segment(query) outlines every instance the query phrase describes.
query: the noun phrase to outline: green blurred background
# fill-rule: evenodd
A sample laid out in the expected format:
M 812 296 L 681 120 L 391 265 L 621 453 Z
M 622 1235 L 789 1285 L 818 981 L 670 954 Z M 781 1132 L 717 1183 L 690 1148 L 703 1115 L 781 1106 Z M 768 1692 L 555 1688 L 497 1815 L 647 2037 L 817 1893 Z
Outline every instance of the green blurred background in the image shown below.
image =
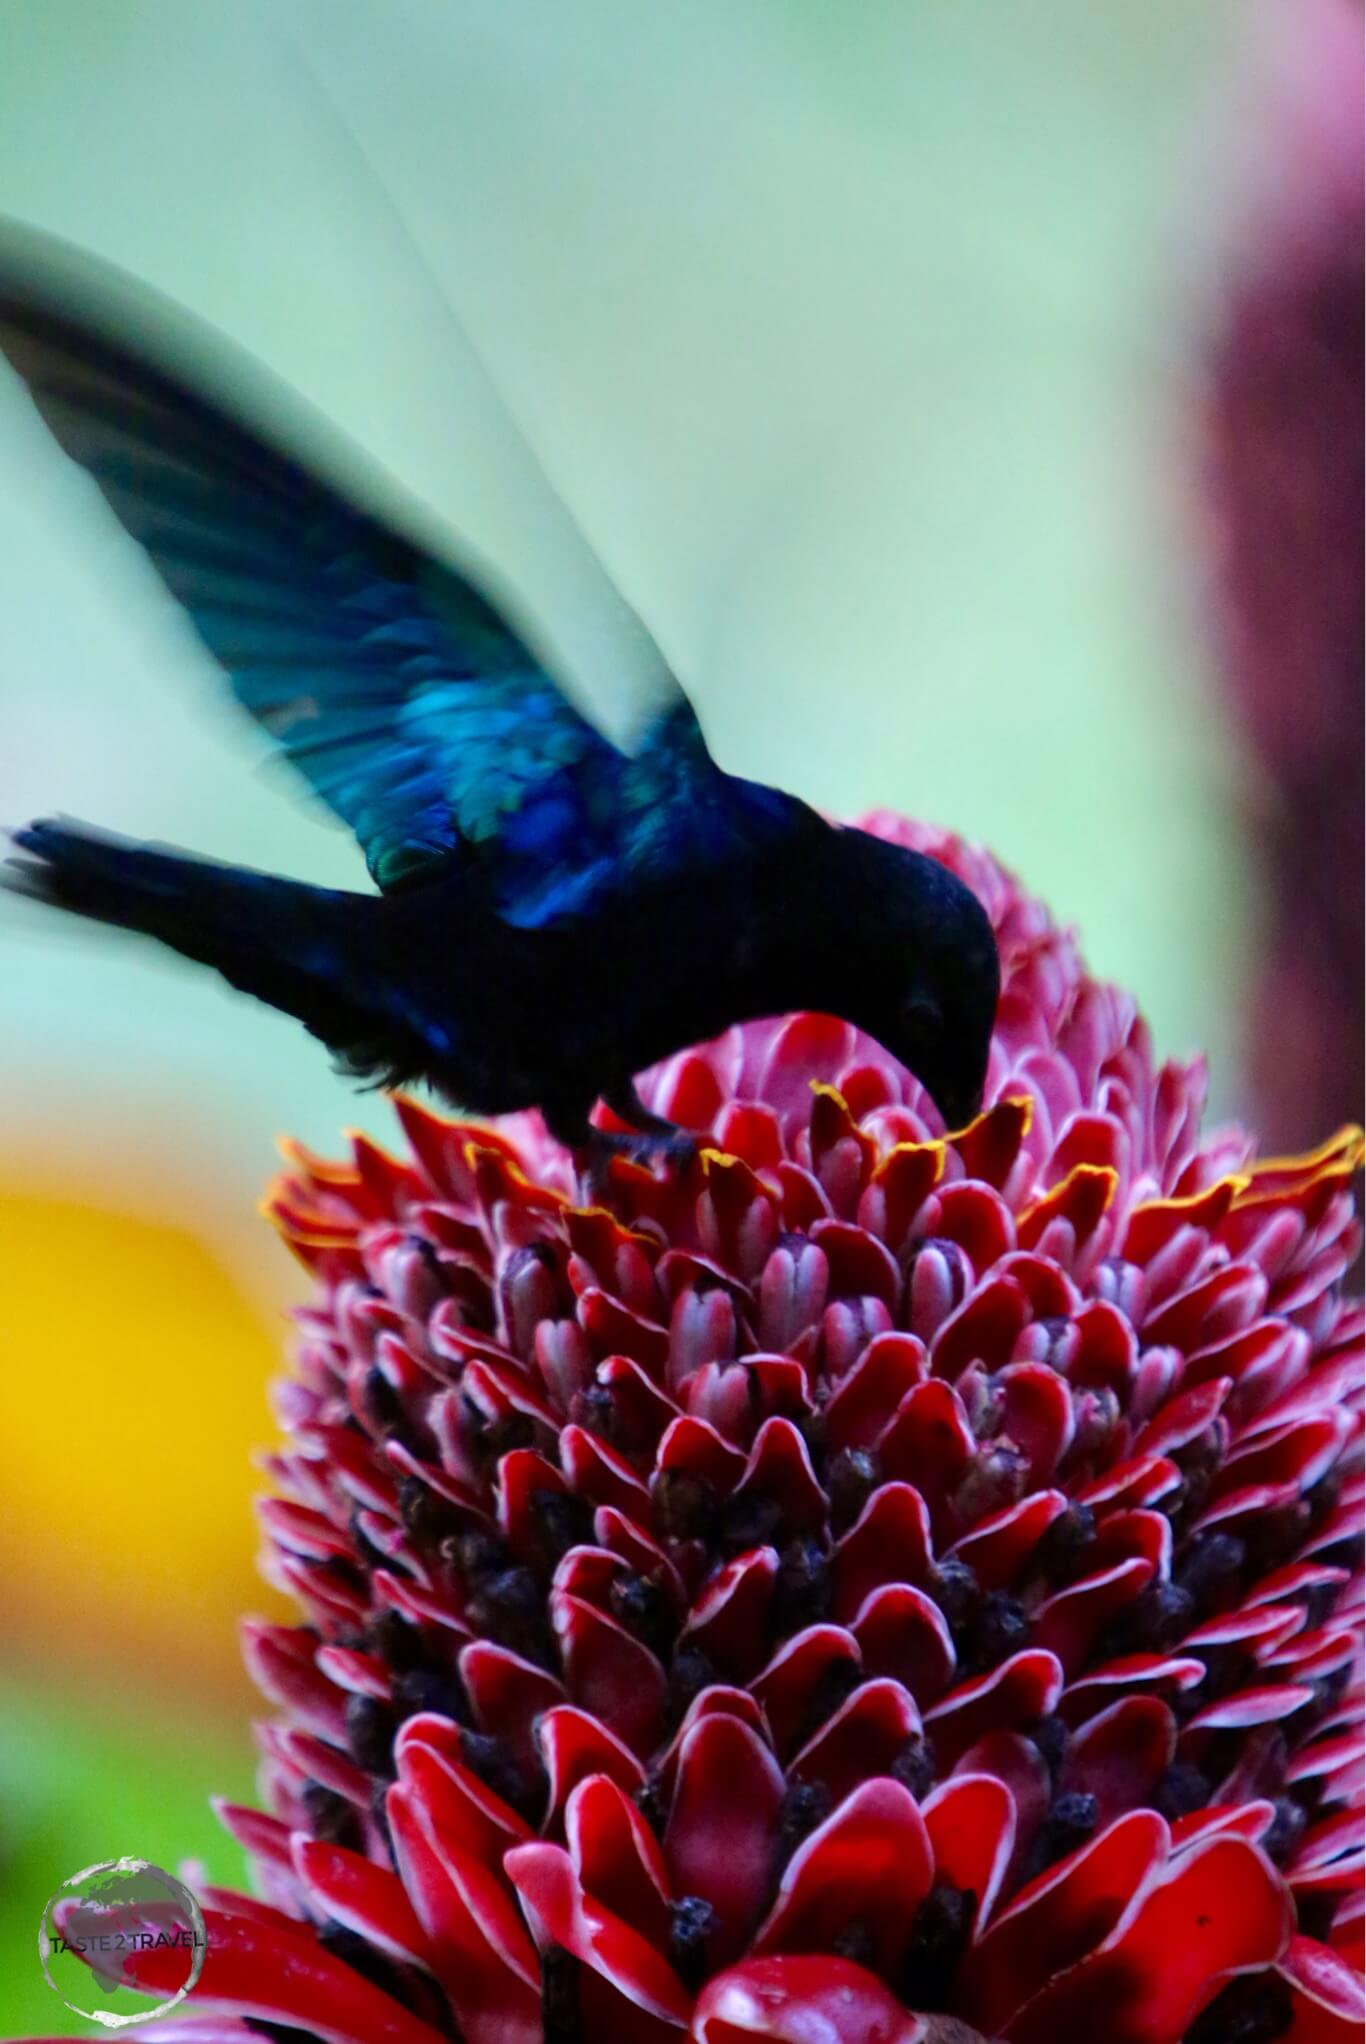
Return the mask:
M 589 697 L 612 665 L 587 581 L 554 536 L 446 306 L 453 304 L 548 471 L 690 689 L 720 761 L 845 814 L 888 803 L 984 838 L 1082 932 L 1095 967 L 1140 991 L 1162 1051 L 1210 1050 L 1216 1106 L 1239 1106 L 1234 1023 L 1250 928 L 1238 755 L 1215 690 L 1191 448 L 1203 350 L 1285 44 L 1285 11 L 1248 0 L 1021 0 L 517 0 L 4 0 L 0 8 L 0 208 L 144 277 L 270 365 L 502 572 Z M 0 2022 L 11 2031 L 63 2028 L 36 1964 L 37 1920 L 52 1887 L 87 1861 L 129 1853 L 238 1878 L 205 1796 L 251 1791 L 250 1698 L 235 1656 L 234 1614 L 270 1604 L 253 1573 L 250 1446 L 269 1437 L 265 1384 L 297 1277 L 253 1208 L 280 1128 L 329 1149 L 346 1123 L 387 1129 L 385 1103 L 353 1097 L 299 1029 L 158 958 L 0 903 L 0 1337 L 5 1389 L 0 1594 L 8 1654 L 0 1698 Z M 335 884 L 361 877 L 356 850 L 278 786 L 142 564 L 0 374 L 0 819 L 56 810 Z

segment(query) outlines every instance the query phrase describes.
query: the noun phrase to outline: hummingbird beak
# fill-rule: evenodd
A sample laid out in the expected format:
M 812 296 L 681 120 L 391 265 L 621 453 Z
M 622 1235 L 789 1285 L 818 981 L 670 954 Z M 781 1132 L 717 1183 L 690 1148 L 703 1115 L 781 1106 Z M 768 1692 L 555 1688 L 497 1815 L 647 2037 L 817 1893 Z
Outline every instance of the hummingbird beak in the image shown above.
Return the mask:
M 944 1121 L 946 1134 L 955 1134 L 969 1126 L 978 1116 L 982 1110 L 983 1088 L 966 1090 L 951 1086 L 927 1088 Z

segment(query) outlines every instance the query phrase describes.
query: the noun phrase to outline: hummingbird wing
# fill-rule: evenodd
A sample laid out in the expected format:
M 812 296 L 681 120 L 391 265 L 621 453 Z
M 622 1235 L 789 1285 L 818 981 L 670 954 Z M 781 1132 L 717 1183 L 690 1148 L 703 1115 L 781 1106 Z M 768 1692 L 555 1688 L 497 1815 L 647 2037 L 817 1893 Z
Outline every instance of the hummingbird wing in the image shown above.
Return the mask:
M 723 858 L 754 836 L 781 832 L 798 806 L 788 796 L 726 776 L 711 759 L 690 704 L 656 653 L 666 687 L 634 753 L 619 750 L 581 713 L 485 588 L 320 478 L 301 460 L 168 367 L 142 337 L 172 323 L 204 353 L 203 337 L 151 292 L 116 281 L 114 313 L 105 268 L 85 260 L 77 286 L 44 240 L 37 263 L 0 252 L 0 346 L 62 449 L 86 471 L 184 611 L 240 703 L 270 734 L 291 764 L 357 836 L 376 884 L 385 892 L 436 878 L 459 866 L 478 874 L 498 915 L 523 927 L 590 910 L 606 893 L 688 860 Z M 210 344 L 214 381 L 262 385 L 259 371 Z M 287 415 L 306 421 L 307 407 L 291 397 Z

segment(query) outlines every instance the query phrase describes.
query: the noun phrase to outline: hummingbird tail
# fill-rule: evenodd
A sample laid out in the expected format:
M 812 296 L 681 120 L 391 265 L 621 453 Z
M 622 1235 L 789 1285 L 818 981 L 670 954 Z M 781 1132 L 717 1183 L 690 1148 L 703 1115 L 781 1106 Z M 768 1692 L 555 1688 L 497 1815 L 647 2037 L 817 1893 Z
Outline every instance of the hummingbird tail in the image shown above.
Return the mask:
M 181 955 L 217 970 L 232 986 L 294 1016 L 330 1047 L 348 1070 L 358 1075 L 386 1074 L 412 1062 L 402 1028 L 364 1003 L 364 989 L 384 982 L 377 951 L 383 902 L 378 898 L 328 889 L 138 842 L 65 820 L 35 821 L 11 835 L 18 855 L 5 863 L 0 879 L 12 891 L 102 923 L 151 936 Z

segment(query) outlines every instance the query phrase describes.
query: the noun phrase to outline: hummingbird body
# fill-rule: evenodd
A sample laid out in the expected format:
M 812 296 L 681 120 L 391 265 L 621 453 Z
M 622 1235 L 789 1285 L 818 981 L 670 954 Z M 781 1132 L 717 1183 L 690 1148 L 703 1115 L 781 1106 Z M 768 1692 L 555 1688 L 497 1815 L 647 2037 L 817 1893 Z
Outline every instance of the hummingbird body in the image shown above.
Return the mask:
M 711 758 L 688 700 L 674 682 L 629 752 L 611 745 L 573 704 L 504 614 L 474 582 L 375 517 L 93 314 L 72 311 L 69 293 L 7 271 L 0 256 L 0 345 L 60 445 L 91 477 L 186 613 L 235 694 L 324 801 L 357 832 L 378 892 L 328 890 L 47 819 L 17 831 L 8 884 L 48 903 L 153 937 L 301 1021 L 354 1077 L 390 1086 L 424 1080 L 461 1108 L 488 1115 L 536 1105 L 566 1143 L 587 1143 L 595 1100 L 656 1138 L 668 1133 L 635 1097 L 634 1073 L 738 1021 L 805 1008 L 835 1013 L 870 1032 L 922 1080 L 950 1124 L 966 1119 L 979 1100 L 999 982 L 990 921 L 968 888 L 930 858 L 826 822 L 795 796 L 724 773 Z

